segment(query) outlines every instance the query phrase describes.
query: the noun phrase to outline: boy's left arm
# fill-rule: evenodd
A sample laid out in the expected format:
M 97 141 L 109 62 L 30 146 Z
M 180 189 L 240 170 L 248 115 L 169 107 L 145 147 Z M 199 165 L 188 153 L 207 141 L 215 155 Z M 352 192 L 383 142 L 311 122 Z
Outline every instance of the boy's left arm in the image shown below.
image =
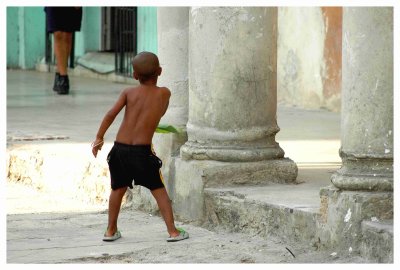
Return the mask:
M 171 91 L 167 88 L 164 88 L 164 93 L 166 101 L 165 107 L 164 110 L 163 114 L 164 116 L 168 108 L 169 104 L 169 100 L 171 95 Z
M 95 158 L 96 157 L 98 152 L 102 147 L 104 143 L 104 135 L 118 114 L 126 104 L 126 90 L 124 90 L 120 95 L 118 99 L 112 108 L 108 111 L 104 117 L 97 133 L 95 141 L 92 144 L 92 152 Z

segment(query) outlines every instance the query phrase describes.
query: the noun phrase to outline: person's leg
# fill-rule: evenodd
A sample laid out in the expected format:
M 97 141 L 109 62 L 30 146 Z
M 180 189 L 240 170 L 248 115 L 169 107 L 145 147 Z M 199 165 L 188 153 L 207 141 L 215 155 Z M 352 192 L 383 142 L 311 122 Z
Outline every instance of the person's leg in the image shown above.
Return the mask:
M 173 214 L 171 202 L 165 188 L 160 188 L 150 191 L 156 200 L 162 216 L 163 217 L 167 227 L 168 233 L 169 233 L 171 237 L 175 237 L 179 235 L 180 233 L 175 227 Z
M 68 60 L 69 56 L 72 46 L 72 32 L 55 31 L 54 34 L 54 50 L 55 56 L 57 60 L 57 65 L 58 73 L 62 76 L 67 75 L 68 69 Z
M 73 34 L 72 32 L 68 32 L 66 36 L 65 35 L 66 40 L 67 41 L 65 41 L 67 45 L 66 50 L 66 54 L 67 62 L 66 60 L 67 64 L 67 68 L 68 66 L 68 61 L 71 53 L 72 45 L 72 40 Z
M 112 236 L 117 230 L 117 222 L 120 209 L 121 205 L 122 199 L 127 189 L 127 187 L 123 187 L 115 190 L 112 190 L 110 195 L 109 202 L 108 222 L 108 226 L 107 231 L 105 235 L 108 236 Z

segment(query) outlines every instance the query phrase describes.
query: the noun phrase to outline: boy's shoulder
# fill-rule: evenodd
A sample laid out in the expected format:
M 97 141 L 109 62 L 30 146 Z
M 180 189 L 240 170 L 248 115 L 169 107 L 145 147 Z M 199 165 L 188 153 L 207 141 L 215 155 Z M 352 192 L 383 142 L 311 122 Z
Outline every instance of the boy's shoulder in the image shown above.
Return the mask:
M 171 94 L 171 91 L 166 87 L 158 87 L 160 90 L 168 94 Z

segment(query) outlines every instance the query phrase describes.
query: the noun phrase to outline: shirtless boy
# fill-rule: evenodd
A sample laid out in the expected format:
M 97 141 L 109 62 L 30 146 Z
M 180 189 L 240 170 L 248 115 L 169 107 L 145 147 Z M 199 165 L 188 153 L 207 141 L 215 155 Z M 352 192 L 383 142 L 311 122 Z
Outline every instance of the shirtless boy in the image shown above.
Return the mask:
M 134 78 L 140 82 L 140 86 L 124 89 L 113 107 L 108 111 L 103 119 L 93 144 L 92 153 L 96 157 L 104 142 L 104 135 L 120 111 L 125 107 L 124 117 L 116 137 L 115 143 L 107 157 L 111 178 L 111 192 L 109 200 L 108 226 L 103 238 L 104 241 L 114 241 L 121 237 L 117 224 L 122 199 L 128 187 L 133 188 L 132 183 L 143 186 L 149 189 L 156 200 L 170 236 L 167 241 L 172 242 L 186 239 L 190 236 L 185 230 L 175 227 L 171 203 L 165 188 L 160 170 L 162 163 L 152 150 L 152 138 L 161 118 L 167 110 L 171 93 L 166 87 L 157 87 L 157 80 L 162 71 L 157 56 L 149 52 L 143 52 L 135 56 L 132 62 L 134 73 Z

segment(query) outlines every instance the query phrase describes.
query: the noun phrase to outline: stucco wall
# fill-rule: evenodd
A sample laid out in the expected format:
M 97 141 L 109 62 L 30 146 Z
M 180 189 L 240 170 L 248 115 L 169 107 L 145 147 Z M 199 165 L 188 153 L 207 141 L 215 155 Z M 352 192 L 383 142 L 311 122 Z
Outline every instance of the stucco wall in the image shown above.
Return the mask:
M 75 57 L 83 56 L 87 52 L 95 52 L 100 50 L 100 43 L 101 21 L 101 7 L 83 7 L 83 12 L 81 25 L 81 29 L 79 32 L 75 32 L 75 45 L 74 49 Z
M 82 22 L 82 26 L 81 31 L 85 34 L 84 38 L 85 42 L 85 52 L 94 51 L 100 51 L 101 18 L 101 7 L 84 7 L 83 14 Z
M 19 30 L 18 23 L 18 8 L 16 7 L 7 7 L 7 66 L 13 68 L 18 67 L 19 63 L 19 39 L 18 28 Z
M 36 62 L 43 57 L 45 46 L 45 19 L 43 7 L 7 7 L 7 66 L 14 68 L 19 67 L 25 69 L 34 68 Z
M 149 51 L 157 54 L 157 7 L 138 7 L 137 10 L 137 52 L 145 51 Z
M 340 111 L 341 75 L 341 20 L 342 8 L 330 8 L 310 7 L 302 8 L 286 7 L 278 9 L 278 66 L 277 71 L 278 102 L 311 109 L 326 108 L 333 111 Z

